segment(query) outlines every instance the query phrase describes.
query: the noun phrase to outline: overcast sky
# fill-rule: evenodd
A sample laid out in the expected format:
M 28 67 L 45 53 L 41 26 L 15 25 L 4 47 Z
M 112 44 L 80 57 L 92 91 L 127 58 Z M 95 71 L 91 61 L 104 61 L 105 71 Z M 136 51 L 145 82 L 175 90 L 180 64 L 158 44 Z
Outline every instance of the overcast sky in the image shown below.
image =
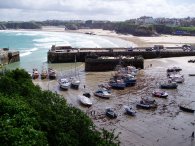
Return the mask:
M 42 20 L 56 19 L 57 20 L 90 20 L 88 19 L 97 20 L 109 20 L 114 21 L 127 20 L 133 18 L 137 18 L 141 16 L 151 16 L 155 18 L 157 17 L 178 18 L 189 17 L 187 16 L 194 17 L 195 15 L 195 0 L 0 0 L 0 21 L 8 21 L 12 20 L 17 21 Z

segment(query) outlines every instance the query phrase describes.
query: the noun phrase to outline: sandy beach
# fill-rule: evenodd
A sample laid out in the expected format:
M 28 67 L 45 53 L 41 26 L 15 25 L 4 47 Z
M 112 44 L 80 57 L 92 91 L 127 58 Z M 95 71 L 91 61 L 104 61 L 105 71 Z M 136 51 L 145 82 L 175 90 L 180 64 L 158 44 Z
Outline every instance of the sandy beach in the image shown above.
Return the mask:
M 57 80 L 42 80 L 40 79 L 32 81 L 37 85 L 38 85 L 44 90 L 50 90 L 58 93 L 66 99 L 68 103 L 82 110 L 88 114 L 99 129 L 104 128 L 108 130 L 112 130 L 115 129 L 116 134 L 120 133 L 119 138 L 121 142 L 121 146 L 195 146 L 195 141 L 191 136 L 192 132 L 195 131 L 195 119 L 194 114 L 184 112 L 179 109 L 178 105 L 184 102 L 190 104 L 191 107 L 195 108 L 195 93 L 193 89 L 195 85 L 195 78 L 187 76 L 190 73 L 195 73 L 195 68 L 194 64 L 190 64 L 186 61 L 190 59 L 194 59 L 194 57 L 180 57 L 178 58 L 161 58 L 145 60 L 144 65 L 144 69 L 140 71 L 137 77 L 137 84 L 132 87 L 125 88 L 125 90 L 112 90 L 112 98 L 108 100 L 102 99 L 93 95 L 93 93 L 98 87 L 98 83 L 107 82 L 113 73 L 112 71 L 108 72 L 84 72 L 84 63 L 77 63 L 77 69 L 81 82 L 81 84 L 78 90 L 72 89 L 71 88 L 66 91 L 60 89 Z M 167 91 L 169 95 L 167 99 L 157 98 L 153 98 L 157 101 L 158 105 L 157 109 L 153 110 L 144 110 L 136 108 L 136 102 L 138 102 L 141 97 L 152 97 L 152 93 L 154 89 L 158 88 L 159 83 L 167 80 L 166 69 L 172 66 L 178 66 L 182 68 L 182 74 L 184 74 L 185 80 L 184 84 L 180 84 L 176 90 L 169 90 Z M 171 45 L 180 45 L 187 42 L 191 43 L 195 42 L 193 37 L 173 36 L 147 37 L 136 37 L 129 35 L 128 36 L 116 34 L 115 32 L 100 30 L 85 30 L 70 31 L 76 33 L 85 33 L 88 31 L 94 31 L 95 35 L 116 37 L 134 42 L 136 44 L 141 47 L 143 46 L 156 44 Z M 90 92 L 92 96 L 91 98 L 93 105 L 89 108 L 81 105 L 78 99 L 78 95 L 79 95 L 86 91 Z M 58 78 L 65 74 L 70 76 L 72 71 L 64 68 L 51 64 L 50 66 L 58 71 Z M 107 107 L 112 107 L 117 112 L 118 116 L 116 119 L 110 119 L 105 116 L 105 110 Z M 124 114 L 123 105 L 131 105 L 136 111 L 136 117 L 132 117 Z M 64 32 L 63 28 L 45 28 L 44 31 Z M 94 115 L 90 115 L 92 111 L 96 111 Z M 70 64 L 67 66 L 74 66 Z
M 195 44 L 195 37 L 193 36 L 181 36 L 167 35 L 163 35 L 152 37 L 142 37 L 130 35 L 118 34 L 114 31 L 99 29 L 86 29 L 70 30 L 66 30 L 65 31 L 64 26 L 57 26 L 59 27 L 53 26 L 43 26 L 42 29 L 35 29 L 37 30 L 32 29 L 31 31 L 37 31 L 56 32 L 62 32 L 77 33 L 91 33 L 95 35 L 102 36 L 104 36 L 118 38 L 134 43 L 137 47 L 152 47 L 155 45 L 163 45 L 166 47 L 176 47 L 181 46 L 185 44 Z M 23 29 L 19 29 L 24 31 L 26 31 Z
M 130 35 L 118 34 L 114 31 L 105 30 L 99 29 L 81 29 L 72 31 L 69 32 L 74 32 L 85 33 L 90 32 L 96 35 L 102 36 L 106 36 L 119 38 L 124 40 L 132 42 L 138 46 L 139 47 L 152 47 L 155 45 L 163 45 L 166 47 L 174 47 L 181 46 L 185 44 L 195 44 L 195 37 L 193 36 L 180 36 L 166 35 L 162 35 L 154 37 L 141 37 Z

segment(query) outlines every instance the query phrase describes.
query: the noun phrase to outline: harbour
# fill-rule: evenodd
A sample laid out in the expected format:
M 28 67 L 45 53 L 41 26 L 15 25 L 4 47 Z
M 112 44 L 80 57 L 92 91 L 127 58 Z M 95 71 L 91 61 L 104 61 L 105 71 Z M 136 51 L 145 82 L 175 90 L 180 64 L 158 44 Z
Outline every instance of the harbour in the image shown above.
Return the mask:
M 195 72 L 195 68 L 187 60 L 192 59 L 195 57 L 189 57 L 163 58 L 151 59 L 145 60 L 144 69 L 140 70 L 137 76 L 137 84 L 134 86 L 125 88 L 124 90 L 112 90 L 114 96 L 108 100 L 99 98 L 93 95 L 93 92 L 98 89 L 98 83 L 107 82 L 113 73 L 113 71 L 103 72 L 85 72 L 84 66 L 77 66 L 77 69 L 81 82 L 79 89 L 77 90 L 71 88 L 66 91 L 60 89 L 57 80 L 44 80 L 38 79 L 33 81 L 36 85 L 40 85 L 43 90 L 50 90 L 58 93 L 64 97 L 70 105 L 80 108 L 92 118 L 98 128 L 105 128 L 109 130 L 115 129 L 116 134 L 120 132 L 121 145 L 144 145 L 148 146 L 153 145 L 169 145 L 175 146 L 179 145 L 183 146 L 190 145 L 195 142 L 191 140 L 190 136 L 193 131 L 195 121 L 193 113 L 188 113 L 180 110 L 179 104 L 184 103 L 190 104 L 193 107 L 195 107 L 194 96 L 195 94 L 192 89 L 194 86 L 194 78 L 189 76 L 188 73 Z M 180 84 L 177 89 L 166 90 L 169 95 L 166 99 L 163 98 L 153 97 L 157 101 L 158 105 L 157 109 L 145 110 L 136 108 L 136 102 L 140 100 L 141 97 L 152 97 L 152 93 L 154 89 L 158 89 L 159 83 L 167 79 L 166 71 L 167 67 L 178 66 L 182 69 L 182 74 L 184 75 L 185 79 L 184 83 Z M 93 104 L 90 108 L 81 105 L 77 97 L 85 91 L 90 92 L 92 96 L 90 98 Z M 124 114 L 123 105 L 128 104 L 132 106 L 137 112 L 135 117 L 130 117 Z M 105 116 L 105 109 L 108 107 L 112 107 L 116 112 L 118 116 L 116 119 L 110 119 Z M 59 68 L 58 73 L 61 72 Z M 90 114 L 94 112 L 95 110 L 95 114 Z
M 71 60 L 66 63 L 47 63 L 47 52 L 51 45 L 44 51 L 45 57 L 44 61 L 37 60 L 43 57 L 39 50 L 30 52 L 38 58 L 38 59 L 32 56 L 21 57 L 21 64 L 27 61 L 28 66 L 24 68 L 31 73 L 33 68 L 37 68 L 40 73 L 43 65 L 47 68 L 52 68 L 56 70 L 57 76 L 55 80 L 50 80 L 49 78 L 41 79 L 41 77 L 33 80 L 33 83 L 40 86 L 44 90 L 48 90 L 61 95 L 67 100 L 67 103 L 84 111 L 93 121 L 98 129 L 104 128 L 110 131 L 114 129 L 116 134 L 120 133 L 119 138 L 121 145 L 144 145 L 148 146 L 155 145 L 170 145 L 175 146 L 179 145 L 184 146 L 189 145 L 193 145 L 194 143 L 190 136 L 194 130 L 194 114 L 182 111 L 180 109 L 178 105 L 184 102 L 194 107 L 194 94 L 193 90 L 194 84 L 194 78 L 188 75 L 189 73 L 194 74 L 195 70 L 193 64 L 187 61 L 194 58 L 194 56 L 184 57 L 179 57 L 180 55 L 173 57 L 169 56 L 169 52 L 163 51 L 159 53 L 165 52 L 170 58 L 162 58 L 156 55 L 156 51 L 145 51 L 145 48 L 141 48 L 144 50 L 122 51 L 129 53 L 129 57 L 133 57 L 133 53 L 138 53 L 149 54 L 148 57 L 153 54 L 156 56 L 152 59 L 145 59 L 143 65 L 140 69 L 135 86 L 127 87 L 123 90 L 118 90 L 112 89 L 113 98 L 107 99 L 100 98 L 93 95 L 95 91 L 100 87 L 97 86 L 101 83 L 108 82 L 113 75 L 114 71 L 85 71 L 85 62 L 75 62 L 75 55 L 79 51 L 61 52 L 70 55 L 71 53 Z M 172 66 L 178 66 L 182 68 L 182 72 L 184 75 L 185 79 L 184 83 L 180 84 L 177 89 L 171 89 L 166 92 L 170 95 L 166 98 L 152 97 L 153 90 L 157 89 L 160 82 L 167 80 L 166 69 Z M 81 82 L 78 89 L 69 88 L 68 90 L 62 90 L 59 85 L 58 79 L 65 77 L 68 78 L 75 74 L 75 65 L 76 67 L 76 74 L 79 78 Z M 158 107 L 155 109 L 145 110 L 136 108 L 136 103 L 143 97 L 147 97 L 150 96 L 158 102 Z M 88 107 L 83 106 L 78 99 L 78 95 L 82 95 L 84 91 L 91 94 L 90 100 L 92 101 L 92 106 Z M 124 114 L 123 105 L 131 105 L 136 112 L 136 116 L 132 117 Z M 106 107 L 112 107 L 117 114 L 117 118 L 113 119 L 109 119 L 105 114 Z M 178 52 L 181 56 L 185 53 L 189 55 L 194 52 L 185 52 L 181 50 Z M 109 50 L 105 50 L 107 54 L 114 53 L 118 56 L 118 54 Z M 19 62 L 16 62 L 8 66 L 18 66 Z M 61 56 L 60 59 L 63 60 L 65 56 Z M 176 55 L 177 51 L 171 50 Z M 76 55 L 76 61 L 80 57 Z M 105 59 L 110 56 L 104 55 Z M 120 62 L 118 59 L 116 63 Z M 98 52 L 96 49 L 95 53 Z

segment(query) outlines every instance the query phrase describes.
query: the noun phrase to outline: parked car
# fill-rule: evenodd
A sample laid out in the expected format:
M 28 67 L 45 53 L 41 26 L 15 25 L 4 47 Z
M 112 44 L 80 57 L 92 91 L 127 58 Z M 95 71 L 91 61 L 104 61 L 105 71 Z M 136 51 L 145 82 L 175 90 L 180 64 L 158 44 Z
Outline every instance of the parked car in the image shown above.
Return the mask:
M 130 47 L 126 50 L 129 52 L 133 51 L 133 49 L 134 48 Z
M 153 51 L 153 48 L 146 48 L 145 51 Z

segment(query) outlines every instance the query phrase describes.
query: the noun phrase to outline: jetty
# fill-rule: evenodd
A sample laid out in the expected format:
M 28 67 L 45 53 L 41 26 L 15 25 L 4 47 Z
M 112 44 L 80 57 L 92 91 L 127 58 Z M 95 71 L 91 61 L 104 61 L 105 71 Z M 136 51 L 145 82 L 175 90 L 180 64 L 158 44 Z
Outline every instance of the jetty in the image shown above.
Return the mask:
M 10 51 L 9 48 L 1 48 L 0 51 L 0 62 L 3 66 L 4 65 L 20 61 L 20 58 L 19 51 Z
M 102 59 L 98 59 L 98 57 L 114 57 L 125 56 L 129 58 L 132 57 L 136 57 L 136 59 L 125 59 L 130 61 L 125 62 L 132 62 L 131 65 L 135 65 L 134 66 L 139 68 L 143 68 L 145 62 L 141 59 L 137 59 L 140 58 L 137 56 L 142 56 L 144 60 L 145 59 L 162 58 L 174 57 L 191 56 L 195 56 L 195 51 L 184 51 L 182 47 L 166 47 L 166 49 L 163 49 L 165 48 L 161 46 L 149 47 L 145 47 L 125 48 L 73 48 L 70 46 L 57 46 L 53 45 L 49 51 L 48 50 L 47 59 L 48 63 L 61 63 L 74 62 L 76 57 L 77 62 L 85 62 L 86 68 L 85 66 L 86 71 L 95 71 L 95 67 L 92 67 L 93 65 L 98 66 L 102 65 L 101 66 L 102 70 L 110 70 L 112 67 L 108 65 L 105 65 L 106 63 L 111 64 L 117 64 L 115 63 L 119 61 L 116 59 L 110 59 L 106 58 Z M 96 69 L 101 70 L 100 68 L 97 69 L 97 66 Z M 140 63 L 135 63 L 135 62 L 139 62 Z

